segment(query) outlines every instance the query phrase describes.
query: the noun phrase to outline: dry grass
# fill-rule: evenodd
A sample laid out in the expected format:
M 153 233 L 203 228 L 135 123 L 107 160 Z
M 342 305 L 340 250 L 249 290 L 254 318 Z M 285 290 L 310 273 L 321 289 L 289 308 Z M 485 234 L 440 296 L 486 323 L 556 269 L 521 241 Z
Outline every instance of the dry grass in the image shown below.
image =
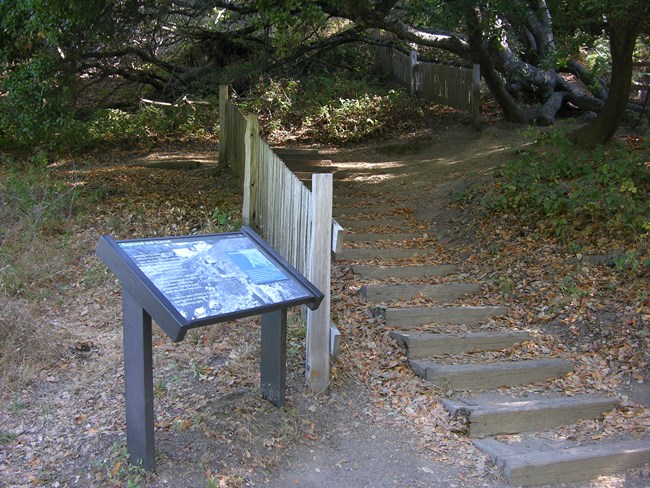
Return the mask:
M 3 385 L 2 394 L 10 394 L 29 381 L 41 371 L 50 369 L 60 360 L 65 350 L 64 344 L 69 337 L 69 332 L 44 321 L 38 306 L 22 299 L 3 296 L 0 299 L 0 381 Z
M 0 176 L 0 213 L 3 217 L 0 227 L 0 380 L 4 387 L 1 394 L 13 394 L 40 372 L 50 369 L 67 354 L 64 344 L 71 339 L 71 332 L 50 318 L 52 309 L 61 305 L 61 291 L 65 290 L 70 276 L 71 264 L 79 260 L 77 250 L 68 243 L 70 220 L 67 212 L 54 212 L 46 217 L 42 214 L 28 211 L 33 195 L 48 195 L 58 205 L 69 190 L 61 181 L 54 182 L 49 178 L 38 178 L 31 174 L 25 174 L 25 179 L 19 182 L 20 174 L 14 173 L 9 176 Z M 43 196 L 38 203 L 43 208 L 48 204 Z

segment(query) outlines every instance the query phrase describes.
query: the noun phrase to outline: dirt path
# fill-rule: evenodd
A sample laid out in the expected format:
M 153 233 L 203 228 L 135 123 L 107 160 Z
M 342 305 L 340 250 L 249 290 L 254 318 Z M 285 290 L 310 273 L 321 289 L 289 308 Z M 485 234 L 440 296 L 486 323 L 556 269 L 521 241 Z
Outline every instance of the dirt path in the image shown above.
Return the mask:
M 305 410 L 314 412 L 313 420 L 319 434 L 314 443 L 297 446 L 289 452 L 285 461 L 261 479 L 266 486 L 289 487 L 295 486 L 314 487 L 481 486 L 498 487 L 506 484 L 491 462 L 463 438 L 452 433 L 458 426 L 446 424 L 445 414 L 435 407 L 437 398 L 421 409 L 411 407 L 409 403 L 422 389 L 409 390 L 408 384 L 418 380 L 403 380 L 399 387 L 406 387 L 407 393 L 395 389 L 377 403 L 377 396 L 368 396 L 364 386 L 349 378 L 333 387 L 331 395 Z M 447 206 L 450 202 L 460 198 L 479 182 L 487 181 L 497 167 L 523 144 L 524 138 L 509 127 L 492 127 L 480 134 L 460 126 L 438 135 L 411 140 L 389 142 L 378 147 L 330 153 L 338 169 L 336 177 L 359 185 L 346 186 L 339 199 L 350 202 L 356 188 L 361 188 L 359 196 L 367 202 L 353 204 L 368 205 L 367 213 L 372 214 L 372 200 L 378 208 L 395 207 L 411 207 L 410 224 L 415 230 L 429 232 L 447 244 L 438 248 L 441 262 L 462 263 L 474 230 L 463 226 L 463 213 Z M 644 472 L 637 469 L 620 476 L 611 476 L 564 486 L 645 486 Z M 334 266 L 343 284 L 336 289 L 344 296 L 346 287 L 352 288 L 355 299 L 362 300 L 355 290 L 348 262 Z M 427 415 L 436 419 L 429 428 L 445 432 L 437 442 L 426 438 L 430 431 L 421 427 Z M 411 396 L 410 400 L 392 402 L 408 406 L 386 413 L 386 404 L 399 395 Z M 400 361 L 400 351 L 386 346 L 382 352 Z M 485 274 L 485 266 L 473 267 L 476 276 Z M 378 376 L 386 375 L 385 370 L 376 372 Z M 347 346 L 355 349 L 356 342 Z M 344 365 L 351 364 L 344 358 Z
M 260 479 L 265 486 L 283 487 L 401 487 L 506 486 L 490 468 L 484 457 L 466 444 L 461 443 L 457 446 L 463 453 L 450 463 L 450 458 L 423 447 L 417 435 L 400 420 L 395 422 L 377 413 L 361 384 L 350 378 L 335 386 L 328 397 L 307 408 L 307 413 L 314 409 L 313 418 L 319 435 L 314 443 L 296 446 L 278 467 Z M 490 174 L 509 154 L 512 144 L 519 144 L 520 138 L 509 128 L 494 128 L 482 133 L 463 127 L 456 127 L 434 136 L 426 136 L 413 140 L 391 141 L 376 147 L 332 152 L 326 156 L 332 158 L 338 169 L 336 178 L 356 182 L 377 199 L 378 207 L 394 197 L 415 210 L 416 221 L 424 228 L 432 226 L 431 217 L 442 212 L 451 194 Z M 338 273 L 344 276 L 350 265 L 338 265 Z M 355 344 L 348 344 L 346 348 L 356 348 Z
M 495 469 L 459 431 L 463 426 L 448 418 L 430 387 L 409 372 L 402 352 L 368 313 L 346 266 L 335 268 L 334 289 L 338 324 L 344 333 L 341 357 L 334 363 L 331 394 L 314 398 L 304 387 L 304 325 L 298 316 L 290 317 L 288 408 L 276 411 L 258 398 L 258 362 L 259 323 L 249 320 L 196 331 L 180 344 L 172 344 L 158 331 L 154 338 L 154 360 L 158 473 L 153 476 L 128 467 L 125 454 L 119 287 L 93 255 L 98 235 L 112 232 L 118 238 L 149 235 L 154 225 L 158 236 L 192 232 L 203 222 L 233 222 L 239 202 L 225 173 L 205 171 L 214 165 L 214 152 L 197 152 L 193 160 L 203 165 L 198 169 L 184 156 L 182 169 L 154 169 L 122 166 L 122 162 L 144 161 L 142 156 L 126 155 L 107 165 L 84 170 L 83 179 L 107 192 L 109 210 L 98 212 L 93 225 L 80 231 L 75 244 L 86 253 L 52 307 L 37 307 L 38 321 L 67 331 L 60 339 L 61 358 L 57 365 L 40 371 L 32 383 L 4 398 L 0 414 L 0 486 L 186 486 L 356 487 L 505 486 Z M 329 152 L 343 178 L 363 184 L 364 192 L 379 205 L 404 202 L 410 206 L 409 223 L 433 231 L 424 242 L 438 251 L 438 260 L 460 263 L 465 259 L 432 237 L 446 232 L 455 224 L 445 204 L 451 195 L 464 192 L 470 183 L 484 178 L 510 153 L 507 146 L 520 140 L 510 127 L 491 128 L 479 133 L 461 126 L 441 127 L 419 138 Z M 624 480 L 608 480 L 602 486 L 627 486 Z M 215 185 L 228 197 L 212 198 Z M 146 160 L 179 158 L 150 154 Z

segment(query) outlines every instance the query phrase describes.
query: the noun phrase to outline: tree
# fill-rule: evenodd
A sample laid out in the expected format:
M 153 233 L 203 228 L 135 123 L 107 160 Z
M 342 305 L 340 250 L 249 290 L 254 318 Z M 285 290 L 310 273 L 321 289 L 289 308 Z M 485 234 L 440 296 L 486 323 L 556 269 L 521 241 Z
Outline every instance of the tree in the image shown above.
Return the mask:
M 609 93 L 603 108 L 593 122 L 579 129 L 573 134 L 573 138 L 578 145 L 584 148 L 592 148 L 610 140 L 624 117 L 628 104 L 633 68 L 633 53 L 637 38 L 650 18 L 650 7 L 647 3 L 611 1 L 599 3 L 599 7 L 596 11 L 603 9 L 606 22 L 606 27 L 609 39 L 612 63 Z
M 584 111 L 603 112 L 590 127 L 576 133 L 576 139 L 582 146 L 606 141 L 614 131 L 627 107 L 632 49 L 639 33 L 646 33 L 650 7 L 645 0 L 380 0 L 365 3 L 354 0 L 103 0 L 92 0 L 92 9 L 86 1 L 40 0 L 19 0 L 15 8 L 0 2 L 0 60 L 2 67 L 0 90 L 11 100 L 38 100 L 40 113 L 44 107 L 56 108 L 55 97 L 79 92 L 98 81 L 115 78 L 140 87 L 147 94 L 169 98 L 214 88 L 224 81 L 245 89 L 251 78 L 259 72 L 280 73 L 308 68 L 321 53 L 351 42 L 388 43 L 405 50 L 412 43 L 431 50 L 429 56 L 450 56 L 458 63 L 480 63 L 483 78 L 507 120 L 528 123 L 552 124 L 559 110 L 568 104 Z M 606 32 L 611 38 L 613 68 L 610 89 L 580 64 L 573 40 L 579 36 L 595 38 Z M 31 91 L 20 98 L 21 80 L 31 80 Z M 4 129 L 20 130 L 20 120 L 8 124 L 5 117 Z M 379 30 L 387 35 L 378 40 L 373 33 Z
M 602 116 L 575 136 L 580 145 L 591 145 L 606 142 L 618 126 L 627 107 L 630 86 L 632 56 L 635 40 L 650 17 L 648 3 L 640 0 L 582 1 L 571 2 L 536 0 L 506 0 L 484 1 L 463 0 L 459 1 L 382 2 L 370 15 L 367 11 L 352 17 L 355 21 L 391 32 L 401 39 L 449 51 L 465 60 L 480 64 L 483 78 L 509 121 L 552 124 L 558 111 L 567 103 L 586 111 L 602 111 Z M 575 59 L 560 63 L 561 54 L 558 49 L 553 24 L 553 8 L 575 25 L 589 28 L 591 35 L 598 35 L 606 28 L 611 40 L 614 63 L 612 67 L 611 96 L 600 81 L 595 82 L 589 72 Z M 580 82 L 571 82 L 568 73 L 575 75 Z M 442 29 L 446 20 L 447 31 Z M 341 14 L 351 11 L 342 9 Z
M 66 54 L 84 49 L 93 37 L 87 34 L 94 31 L 108 3 L 104 0 L 89 0 L 85 2 L 68 2 L 64 0 L 21 0 L 14 2 L 0 2 L 0 93 L 5 105 L 0 113 L 0 132 L 12 132 L 17 141 L 26 143 L 50 135 L 60 129 L 64 122 L 70 88 L 76 74 L 72 58 Z

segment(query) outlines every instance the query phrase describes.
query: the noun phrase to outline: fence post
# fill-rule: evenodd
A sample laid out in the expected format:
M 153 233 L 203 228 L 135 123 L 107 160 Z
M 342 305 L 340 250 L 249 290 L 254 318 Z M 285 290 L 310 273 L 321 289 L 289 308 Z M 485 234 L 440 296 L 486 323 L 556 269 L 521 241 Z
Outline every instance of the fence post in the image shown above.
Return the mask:
M 309 262 L 309 280 L 324 293 L 325 297 L 316 311 L 308 310 L 307 317 L 306 375 L 308 384 L 313 392 L 317 394 L 325 392 L 329 387 L 330 351 L 330 285 L 332 208 L 333 178 L 332 174 L 312 174 L 312 231 Z
M 257 114 L 246 114 L 246 121 L 244 147 L 244 168 L 242 220 L 244 225 L 251 225 L 255 220 L 255 214 L 258 176 L 259 144 L 259 120 Z
M 416 72 L 418 60 L 418 56 L 417 51 L 411 49 L 410 54 L 410 62 L 409 77 L 410 85 L 409 83 L 410 93 L 413 95 L 417 94 L 418 89 L 417 82 L 417 76 Z
M 229 98 L 230 93 L 228 85 L 219 85 L 219 108 L 220 130 L 220 147 L 219 162 L 223 164 L 227 162 L 227 123 L 226 104 Z
M 474 63 L 472 73 L 471 100 L 471 109 L 472 123 L 475 129 L 480 127 L 480 81 L 481 77 L 480 72 L 480 65 Z

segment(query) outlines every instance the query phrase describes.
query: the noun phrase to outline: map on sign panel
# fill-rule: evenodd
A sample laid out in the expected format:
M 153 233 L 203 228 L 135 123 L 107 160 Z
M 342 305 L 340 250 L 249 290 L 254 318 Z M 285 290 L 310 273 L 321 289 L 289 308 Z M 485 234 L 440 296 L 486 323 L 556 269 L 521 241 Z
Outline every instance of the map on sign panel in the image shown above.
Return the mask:
M 198 236 L 182 238 L 140 240 L 119 242 L 119 246 L 142 272 L 185 319 L 191 321 L 284 302 L 309 296 L 308 292 L 294 280 L 290 278 L 246 236 L 241 234 L 224 234 L 213 236 Z

